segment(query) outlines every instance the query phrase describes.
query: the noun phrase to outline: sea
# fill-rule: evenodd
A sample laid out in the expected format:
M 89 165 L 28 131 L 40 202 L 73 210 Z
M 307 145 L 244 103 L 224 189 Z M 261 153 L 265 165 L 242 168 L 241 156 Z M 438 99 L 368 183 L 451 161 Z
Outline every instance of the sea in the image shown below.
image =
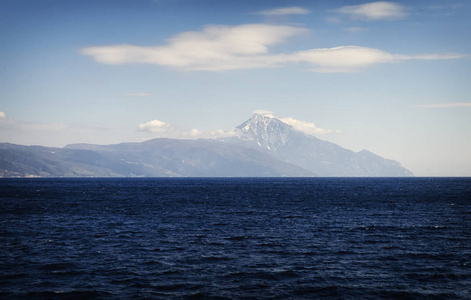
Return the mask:
M 471 178 L 151 178 L 7 179 L 0 179 L 0 299 L 471 299 Z

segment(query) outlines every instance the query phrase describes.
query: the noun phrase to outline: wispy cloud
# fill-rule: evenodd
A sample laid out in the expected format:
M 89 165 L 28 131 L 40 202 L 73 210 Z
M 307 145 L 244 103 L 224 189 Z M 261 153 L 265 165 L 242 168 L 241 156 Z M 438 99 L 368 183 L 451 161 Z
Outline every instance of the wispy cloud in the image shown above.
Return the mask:
M 140 92 L 136 93 L 126 93 L 121 96 L 125 97 L 148 97 L 153 96 L 153 94 L 144 92 Z
M 71 143 L 93 143 L 100 144 L 115 143 L 125 141 L 132 141 L 135 137 L 133 132 L 120 128 L 114 128 L 82 126 L 58 122 L 31 122 L 13 119 L 6 116 L 0 118 L 0 140 L 18 144 L 29 145 L 37 145 L 61 147 Z
M 99 63 L 119 65 L 120 64 L 153 64 L 184 71 L 223 71 L 241 69 L 270 68 L 299 65 L 315 72 L 357 72 L 372 65 L 417 59 L 428 60 L 459 59 L 467 56 L 460 54 L 428 54 L 408 55 L 394 54 L 378 49 L 356 46 L 344 46 L 304 50 L 291 53 L 271 53 L 269 47 L 285 42 L 292 37 L 307 33 L 307 29 L 299 27 L 263 24 L 247 24 L 236 26 L 208 26 L 198 32 L 187 32 L 179 34 L 169 40 L 167 45 L 150 47 L 130 45 L 117 45 L 90 47 L 82 49 L 83 54 L 91 57 Z
M 259 114 L 263 116 L 267 116 L 273 118 L 274 118 L 273 113 L 272 111 L 264 110 L 256 110 L 251 113 L 253 114 Z
M 392 63 L 410 60 L 441 60 L 458 59 L 468 57 L 468 55 L 454 53 L 436 54 L 427 54 L 411 55 L 393 54 L 378 49 L 356 46 L 341 46 L 332 48 L 315 49 L 297 52 L 291 55 L 290 60 L 302 63 L 306 63 L 312 66 L 311 70 L 317 72 L 336 73 L 341 72 L 345 73 L 354 72 L 358 72 L 368 67 L 379 64 L 386 63 Z
M 442 60 L 455 59 L 459 59 L 469 57 L 469 55 L 462 54 L 456 53 L 445 53 L 441 54 L 422 54 L 418 55 L 404 56 L 404 59 L 410 59 L 429 60 Z
M 347 27 L 349 28 L 345 28 L 344 30 L 349 32 L 356 33 L 364 32 L 369 30 L 368 28 L 362 27 Z
M 285 7 L 266 10 L 257 13 L 259 14 L 267 16 L 273 16 L 294 15 L 305 15 L 310 13 L 310 10 L 309 10 L 305 8 L 295 6 L 293 7 Z
M 382 20 L 396 20 L 405 18 L 408 14 L 406 7 L 394 2 L 378 1 L 379 2 L 374 2 L 357 5 L 346 6 L 333 10 L 333 12 L 341 14 L 347 16 L 351 19 L 356 20 L 363 20 L 367 21 Z
M 334 131 L 327 129 L 319 128 L 315 123 L 298 120 L 291 117 L 285 117 L 283 118 L 279 118 L 280 121 L 291 126 L 296 130 L 305 133 L 309 135 L 323 134 L 335 132 L 340 133 L 338 130 Z M 276 118 L 273 112 L 271 111 L 260 109 L 261 110 L 256 110 L 251 113 L 255 113 L 272 118 Z
M 426 6 L 421 9 L 419 13 L 422 14 L 433 17 L 449 17 L 454 16 L 458 11 L 464 7 L 464 3 L 446 3 L 448 4 Z
M 313 71 L 320 72 L 356 72 L 364 68 L 377 64 L 395 62 L 405 59 L 405 56 L 393 54 L 378 49 L 355 46 L 342 46 L 340 47 L 328 48 L 307 50 L 294 53 L 291 58 L 294 61 L 301 63 L 306 63 L 311 66 Z
M 452 108 L 467 107 L 471 107 L 471 102 L 463 102 L 461 103 L 448 103 L 430 104 L 424 104 L 414 105 L 415 107 L 428 108 Z
M 463 3 L 453 3 L 455 4 L 440 5 L 436 5 L 428 6 L 427 9 L 432 10 L 456 10 L 460 9 L 464 6 Z
M 281 118 L 280 120 L 285 123 L 292 126 L 295 130 L 300 131 L 309 135 L 322 134 L 331 133 L 332 131 L 333 130 L 324 129 L 316 126 L 316 124 L 311 122 L 306 122 L 289 117 L 287 118 Z

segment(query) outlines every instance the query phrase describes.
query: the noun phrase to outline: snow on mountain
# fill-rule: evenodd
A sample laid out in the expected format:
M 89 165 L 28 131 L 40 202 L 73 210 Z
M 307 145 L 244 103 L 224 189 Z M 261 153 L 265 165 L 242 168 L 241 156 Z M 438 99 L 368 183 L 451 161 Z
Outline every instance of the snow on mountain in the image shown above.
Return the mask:
M 256 142 L 261 147 L 272 151 L 276 151 L 280 147 L 286 144 L 289 139 L 293 131 L 292 127 L 275 118 L 258 114 L 254 114 L 251 118 L 239 126 L 235 128 L 236 136 L 245 141 Z
M 385 159 L 368 151 L 362 151 L 357 153 L 334 144 L 296 130 L 291 126 L 269 115 L 263 115 L 255 113 L 250 119 L 234 129 L 235 137 L 225 139 L 226 142 L 242 145 L 267 153 L 278 159 L 298 166 L 322 176 L 412 176 L 411 172 L 401 166 L 398 162 Z
M 104 177 L 135 176 L 160 177 L 187 176 L 197 177 L 234 176 L 242 177 L 317 176 L 412 176 L 411 172 L 401 166 L 398 162 L 385 159 L 368 151 L 355 152 L 296 130 L 291 126 L 269 115 L 254 114 L 250 119 L 234 129 L 232 137 L 215 140 L 202 139 L 196 140 L 184 140 L 159 138 L 140 143 L 126 143 L 114 145 L 103 145 L 75 144 L 60 148 L 33 146 L 25 146 L 0 143 L 0 177 L 26 177 L 30 176 L 51 177 L 73 177 L 96 176 Z

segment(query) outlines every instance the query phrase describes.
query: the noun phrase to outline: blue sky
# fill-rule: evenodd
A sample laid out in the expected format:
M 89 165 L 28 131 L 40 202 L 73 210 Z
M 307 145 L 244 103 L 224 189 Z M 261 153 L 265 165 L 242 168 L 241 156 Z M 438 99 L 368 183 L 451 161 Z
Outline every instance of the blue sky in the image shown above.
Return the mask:
M 419 176 L 471 176 L 471 38 L 471 4 L 465 1 L 433 0 L 385 2 L 347 1 L 293 1 L 137 0 L 83 1 L 61 0 L 0 0 L 0 141 L 27 145 L 64 146 L 70 143 L 94 143 L 105 144 L 145 140 L 156 137 L 205 138 L 222 136 L 250 117 L 254 111 L 264 110 L 305 132 L 355 151 L 367 149 L 384 157 L 396 160 Z

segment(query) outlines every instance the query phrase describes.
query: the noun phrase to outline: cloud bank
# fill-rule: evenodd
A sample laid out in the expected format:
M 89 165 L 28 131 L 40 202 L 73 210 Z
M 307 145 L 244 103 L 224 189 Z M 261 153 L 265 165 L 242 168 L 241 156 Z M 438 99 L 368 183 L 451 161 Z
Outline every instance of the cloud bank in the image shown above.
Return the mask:
M 99 63 L 114 65 L 131 64 L 152 64 L 184 71 L 224 71 L 240 69 L 253 69 L 298 66 L 316 72 L 357 72 L 373 65 L 411 60 L 428 60 L 455 59 L 465 57 L 461 54 L 430 54 L 408 55 L 394 54 L 379 49 L 357 46 L 343 46 L 328 48 L 320 48 L 297 51 L 290 53 L 270 53 L 270 47 L 284 43 L 290 38 L 308 33 L 308 29 L 295 26 L 260 24 L 247 24 L 235 26 L 206 26 L 200 31 L 181 33 L 168 40 L 167 45 L 159 46 L 151 46 L 119 45 L 88 47 L 81 50 L 83 54 L 92 58 Z

